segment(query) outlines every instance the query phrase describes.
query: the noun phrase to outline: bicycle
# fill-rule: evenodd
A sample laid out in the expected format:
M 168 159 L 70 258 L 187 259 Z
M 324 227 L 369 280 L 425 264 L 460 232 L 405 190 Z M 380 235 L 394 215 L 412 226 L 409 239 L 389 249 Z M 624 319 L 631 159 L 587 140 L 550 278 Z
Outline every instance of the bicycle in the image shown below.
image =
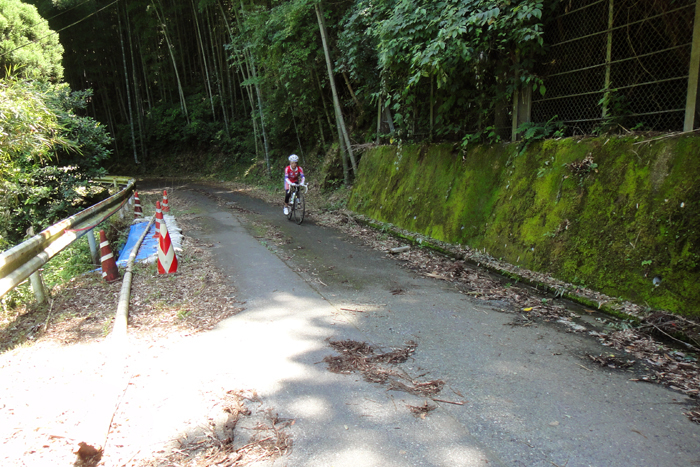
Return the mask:
M 292 187 L 289 204 L 290 204 L 289 212 L 287 216 L 289 220 L 293 219 L 297 224 L 301 224 L 303 221 L 305 213 L 305 206 L 304 193 L 308 192 L 308 186 L 300 184 L 290 183 L 290 187 Z M 301 191 L 300 187 L 305 187 L 305 192 Z

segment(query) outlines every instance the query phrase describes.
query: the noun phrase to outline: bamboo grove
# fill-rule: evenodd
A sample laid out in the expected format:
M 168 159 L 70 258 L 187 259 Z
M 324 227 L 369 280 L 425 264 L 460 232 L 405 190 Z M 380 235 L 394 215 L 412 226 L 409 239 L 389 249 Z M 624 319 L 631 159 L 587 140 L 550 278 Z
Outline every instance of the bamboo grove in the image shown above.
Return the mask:
M 373 141 L 469 141 L 492 137 L 515 89 L 526 82 L 545 92 L 531 68 L 543 46 L 543 25 L 557 2 L 541 0 L 342 0 L 338 1 L 300 0 L 32 0 L 41 14 L 59 34 L 63 49 L 64 78 L 74 90 L 94 90 L 86 112 L 106 126 L 115 138 L 112 164 L 156 164 L 158 154 L 177 152 L 187 153 L 196 167 L 198 154 L 216 152 L 221 164 L 234 163 L 242 158 L 254 158 L 267 164 L 292 152 L 324 152 L 334 143 L 340 146 L 347 183 L 356 165 L 355 149 Z

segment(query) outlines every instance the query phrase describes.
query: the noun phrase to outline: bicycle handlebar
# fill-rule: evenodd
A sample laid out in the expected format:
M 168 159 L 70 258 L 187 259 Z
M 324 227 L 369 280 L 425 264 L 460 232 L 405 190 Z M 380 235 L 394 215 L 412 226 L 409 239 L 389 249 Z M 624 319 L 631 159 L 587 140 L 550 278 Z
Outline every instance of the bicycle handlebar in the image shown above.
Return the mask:
M 304 184 L 300 184 L 296 183 L 288 182 L 290 186 L 301 186 L 305 188 L 305 193 L 308 192 L 308 185 Z

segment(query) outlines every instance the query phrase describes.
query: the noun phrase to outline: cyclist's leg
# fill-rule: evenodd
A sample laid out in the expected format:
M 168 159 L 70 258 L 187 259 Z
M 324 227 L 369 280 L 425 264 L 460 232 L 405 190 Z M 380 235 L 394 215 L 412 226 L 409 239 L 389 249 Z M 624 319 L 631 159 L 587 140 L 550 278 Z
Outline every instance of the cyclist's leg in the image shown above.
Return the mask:
M 284 208 L 284 214 L 287 215 L 290 209 L 289 202 L 291 194 L 292 187 L 288 187 L 285 191 Z

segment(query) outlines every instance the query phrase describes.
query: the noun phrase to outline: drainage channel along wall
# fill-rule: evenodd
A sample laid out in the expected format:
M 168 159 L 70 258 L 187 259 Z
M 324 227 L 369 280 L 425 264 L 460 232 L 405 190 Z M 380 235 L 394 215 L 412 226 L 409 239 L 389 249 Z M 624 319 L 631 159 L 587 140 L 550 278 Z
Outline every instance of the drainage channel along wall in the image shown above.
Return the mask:
M 463 152 L 451 145 L 419 146 L 381 146 L 368 151 L 363 155 L 349 204 L 350 209 L 378 220 L 443 241 L 467 245 L 524 268 L 550 273 L 556 278 L 641 304 L 689 316 L 700 316 L 700 138 L 687 136 L 652 138 L 614 137 L 570 138 L 533 143 L 526 149 L 519 143 L 473 147 Z

